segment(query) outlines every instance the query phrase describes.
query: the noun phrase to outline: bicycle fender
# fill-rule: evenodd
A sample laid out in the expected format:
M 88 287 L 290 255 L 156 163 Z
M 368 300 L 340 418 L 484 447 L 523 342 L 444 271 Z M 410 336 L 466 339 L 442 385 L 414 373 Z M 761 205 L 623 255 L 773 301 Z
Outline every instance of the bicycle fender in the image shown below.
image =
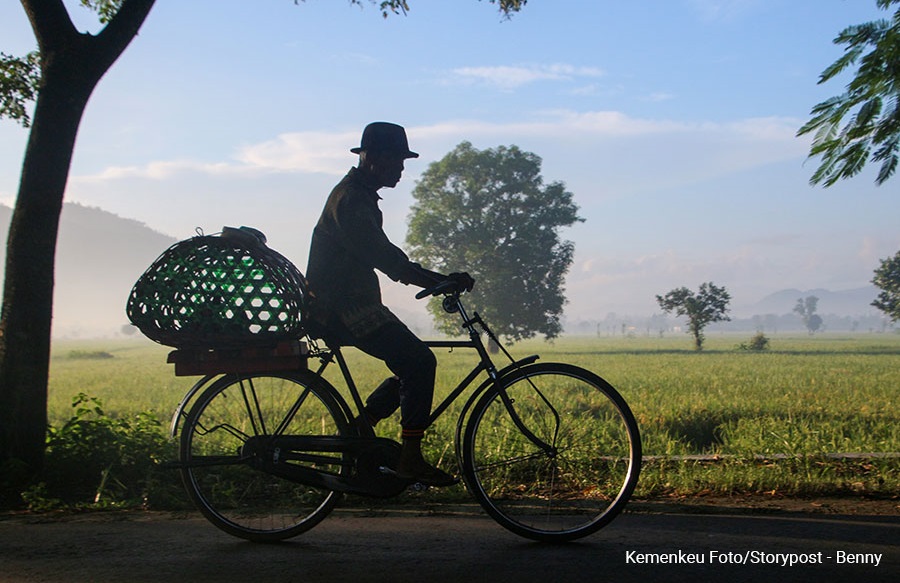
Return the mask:
M 528 365 L 532 364 L 540 358 L 539 355 L 530 355 L 530 356 L 517 360 L 502 369 L 498 371 L 495 378 L 498 381 L 512 372 Z M 466 402 L 460 415 L 460 421 L 464 418 L 470 408 L 474 403 L 479 395 L 491 384 L 496 380 L 489 378 L 480 384 L 476 390 L 472 392 L 469 398 Z
M 462 437 L 466 419 L 469 411 L 487 387 L 496 381 L 492 378 L 488 378 L 479 385 L 472 393 L 464 405 L 462 410 L 458 418 L 455 439 L 457 460 L 461 467 L 462 461 L 461 457 Z M 540 357 L 539 355 L 531 355 L 515 361 L 497 372 L 496 379 L 498 381 L 507 375 L 521 368 L 532 364 L 537 361 Z
M 195 395 L 199 392 L 213 379 L 218 375 L 212 374 L 205 376 L 195 383 L 189 391 L 185 395 L 176 409 L 173 415 L 170 426 L 170 437 L 174 439 L 178 437 L 178 430 L 181 419 L 187 415 L 186 409 L 193 399 Z
M 520 368 L 533 363 L 537 361 L 541 357 L 538 355 L 531 355 L 524 358 L 518 360 L 505 367 L 498 372 L 498 378 L 504 376 L 513 370 Z
M 212 374 L 204 377 L 194 384 L 182 399 L 180 403 L 173 414 L 170 426 L 170 437 L 177 439 L 181 420 L 187 417 L 189 407 L 192 403 L 195 396 L 205 388 L 213 380 L 224 375 L 216 374 Z M 320 376 L 316 374 L 319 382 L 323 383 L 334 398 L 346 417 L 345 418 L 348 422 L 353 419 L 353 413 L 346 401 L 334 387 L 330 383 Z M 227 373 L 232 375 L 237 373 Z

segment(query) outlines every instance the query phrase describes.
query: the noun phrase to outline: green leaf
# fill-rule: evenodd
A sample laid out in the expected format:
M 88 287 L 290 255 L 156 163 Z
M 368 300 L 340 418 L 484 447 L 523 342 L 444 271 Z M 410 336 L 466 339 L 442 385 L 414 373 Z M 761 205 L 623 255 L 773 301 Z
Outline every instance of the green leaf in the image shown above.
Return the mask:
M 825 100 L 812 108 L 811 119 L 798 129 L 797 136 L 815 132 L 810 149 L 809 158 L 821 157 L 820 164 L 811 177 L 810 183 L 831 186 L 841 179 L 853 177 L 861 171 L 869 160 L 882 163 L 876 181 L 880 186 L 895 173 L 897 165 L 896 139 L 900 134 L 900 112 L 897 107 L 900 94 L 900 8 L 890 20 L 880 20 L 847 27 L 835 38 L 834 43 L 847 45 L 843 55 L 823 71 L 819 83 L 827 82 L 853 65 L 859 65 L 844 93 Z M 879 0 L 878 5 L 886 9 L 900 0 Z

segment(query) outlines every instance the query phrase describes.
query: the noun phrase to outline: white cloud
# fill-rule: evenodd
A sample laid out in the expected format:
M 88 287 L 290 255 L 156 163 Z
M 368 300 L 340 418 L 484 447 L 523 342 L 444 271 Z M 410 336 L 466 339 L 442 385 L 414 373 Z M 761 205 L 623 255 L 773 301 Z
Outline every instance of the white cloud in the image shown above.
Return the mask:
M 352 163 L 352 155 L 349 151 L 350 144 L 359 139 L 357 132 L 335 133 L 309 132 L 281 134 L 270 140 L 240 148 L 231 161 L 210 163 L 187 160 L 153 161 L 141 166 L 110 166 L 96 174 L 73 176 L 72 180 L 74 184 L 125 180 L 133 178 L 155 180 L 166 180 L 180 174 L 200 174 L 212 177 L 233 176 L 256 176 L 266 173 L 321 173 L 340 176 Z
M 668 101 L 674 99 L 675 97 L 673 94 L 664 92 L 655 92 L 648 95 L 641 98 L 640 97 L 640 101 L 655 103 L 660 102 Z
M 595 67 L 584 67 L 558 63 L 547 65 L 501 66 L 461 67 L 451 71 L 455 80 L 466 82 L 476 82 L 488 84 L 505 90 L 509 90 L 538 81 L 570 81 L 581 78 L 593 78 L 603 76 L 604 72 L 600 69 Z
M 154 161 L 142 166 L 114 166 L 108 167 L 97 174 L 76 176 L 71 179 L 76 182 L 94 182 L 123 180 L 131 178 L 140 178 L 154 180 L 165 180 L 182 173 L 199 173 L 214 176 L 246 172 L 248 169 L 225 162 L 213 163 L 204 163 L 187 160 L 175 160 L 171 161 Z
M 793 142 L 801 143 L 795 139 L 796 131 L 803 122 L 795 118 L 773 117 L 763 117 L 759 118 L 750 118 L 724 124 L 720 126 L 727 131 L 733 131 L 737 134 L 753 139 L 770 140 L 780 140 L 789 139 Z
M 593 150 L 607 150 L 609 159 L 621 158 L 625 166 L 656 161 L 656 167 L 671 166 L 672 170 L 665 178 L 670 181 L 689 174 L 693 180 L 781 160 L 806 156 L 805 144 L 794 137 L 798 120 L 774 117 L 739 120 L 727 123 L 691 123 L 662 119 L 635 118 L 618 111 L 593 111 L 550 110 L 536 113 L 531 119 L 508 123 L 467 120 L 446 121 L 406 128 L 414 149 L 423 153 L 421 163 L 436 159 L 462 140 L 493 145 L 525 142 L 524 147 L 540 143 L 539 156 L 553 158 L 555 154 L 568 162 L 581 160 Z M 164 180 L 180 174 L 195 174 L 213 177 L 243 176 L 250 177 L 266 174 L 319 174 L 335 176 L 343 174 L 354 161 L 348 147 L 358 142 L 358 129 L 349 131 L 284 133 L 265 141 L 240 147 L 230 160 L 212 163 L 187 160 L 153 161 L 141 166 L 114 166 L 92 175 L 73 176 L 73 183 L 115 182 L 132 178 Z M 651 177 L 632 176 L 628 180 L 636 184 Z
M 690 0 L 689 4 L 704 22 L 712 22 L 731 21 L 743 15 L 753 8 L 758 4 L 758 0 Z
M 678 131 L 691 130 L 691 125 L 681 122 L 635 118 L 618 111 L 608 111 L 576 112 L 564 110 L 546 112 L 552 119 L 539 124 L 548 128 L 553 127 L 555 133 L 578 134 L 588 134 L 600 137 L 618 137 L 668 133 Z
M 471 136 L 498 135 L 513 138 L 524 135 L 539 136 L 554 139 L 570 137 L 574 135 L 604 138 L 631 136 L 647 136 L 677 133 L 703 135 L 730 135 L 741 139 L 787 141 L 795 142 L 794 135 L 799 122 L 795 119 L 774 117 L 754 118 L 723 123 L 692 123 L 669 120 L 645 119 L 632 117 L 617 111 L 599 111 L 579 112 L 568 110 L 548 110 L 538 114 L 538 119 L 503 124 L 470 120 L 452 121 L 426 126 L 408 128 L 411 137 L 426 138 L 457 136 L 461 139 Z
M 271 140 L 242 148 L 236 157 L 240 161 L 248 166 L 286 172 L 304 172 L 334 174 L 340 174 L 346 171 L 350 154 L 348 149 L 359 140 L 359 131 L 334 133 L 318 132 L 300 132 L 281 134 Z

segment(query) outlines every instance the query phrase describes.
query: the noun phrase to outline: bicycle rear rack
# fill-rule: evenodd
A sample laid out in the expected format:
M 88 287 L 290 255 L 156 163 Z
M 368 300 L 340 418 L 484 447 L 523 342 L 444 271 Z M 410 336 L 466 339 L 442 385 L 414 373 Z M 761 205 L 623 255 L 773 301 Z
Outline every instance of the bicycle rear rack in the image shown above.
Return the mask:
M 175 365 L 175 376 L 192 376 L 231 373 L 251 373 L 306 369 L 309 352 L 306 342 L 298 340 L 281 341 L 275 346 L 252 346 L 243 348 L 225 349 L 186 348 L 173 351 L 167 356 L 167 362 Z

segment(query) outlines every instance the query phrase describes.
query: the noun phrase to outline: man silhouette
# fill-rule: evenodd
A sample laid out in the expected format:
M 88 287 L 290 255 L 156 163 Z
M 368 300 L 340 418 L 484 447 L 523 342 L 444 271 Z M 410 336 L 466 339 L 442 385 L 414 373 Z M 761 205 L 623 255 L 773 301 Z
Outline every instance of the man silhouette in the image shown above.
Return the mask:
M 313 325 L 320 327 L 327 342 L 353 346 L 383 361 L 395 376 L 386 379 L 367 399 L 364 414 L 355 423 L 362 434 L 373 434 L 372 427 L 399 408 L 401 412 L 402 446 L 397 472 L 399 477 L 434 486 L 447 486 L 458 482 L 453 476 L 427 463 L 421 452 L 421 443 L 429 421 L 434 389 L 436 360 L 430 349 L 419 339 L 383 304 L 376 270 L 401 283 L 429 288 L 448 279 L 454 280 L 460 290 L 470 291 L 475 281 L 466 273 L 443 275 L 426 269 L 411 261 L 403 251 L 390 242 L 383 230 L 378 191 L 382 188 L 393 188 L 400 180 L 406 159 L 419 157 L 417 153 L 410 151 L 404 127 L 386 122 L 373 122 L 364 129 L 360 146 L 350 150 L 359 156 L 359 162 L 332 190 L 313 233 L 306 276 L 315 299 L 310 308 Z

